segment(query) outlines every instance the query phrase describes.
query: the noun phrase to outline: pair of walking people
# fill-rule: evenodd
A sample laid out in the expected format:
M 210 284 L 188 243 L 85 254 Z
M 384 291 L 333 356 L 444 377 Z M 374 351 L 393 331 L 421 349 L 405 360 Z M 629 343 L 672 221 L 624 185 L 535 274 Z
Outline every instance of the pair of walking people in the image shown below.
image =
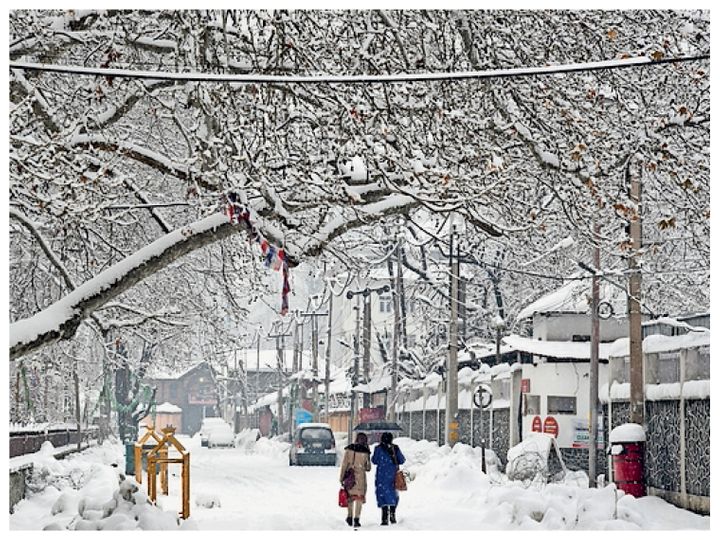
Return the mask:
M 405 462 L 405 458 L 397 445 L 392 443 L 393 437 L 391 433 L 387 432 L 382 434 L 380 443 L 375 449 L 371 458 L 366 434 L 358 432 L 355 442 L 347 446 L 340 470 L 340 480 L 342 485 L 347 470 L 352 469 L 355 477 L 355 484 L 348 490 L 348 514 L 345 522 L 350 526 L 359 527 L 362 508 L 367 490 L 367 480 L 366 473 L 371 470 L 371 463 L 375 464 L 377 468 L 375 479 L 375 491 L 377 504 L 382 514 L 381 525 L 396 524 L 396 510 L 399 500 L 399 495 L 395 487 L 395 476 L 399 466 Z

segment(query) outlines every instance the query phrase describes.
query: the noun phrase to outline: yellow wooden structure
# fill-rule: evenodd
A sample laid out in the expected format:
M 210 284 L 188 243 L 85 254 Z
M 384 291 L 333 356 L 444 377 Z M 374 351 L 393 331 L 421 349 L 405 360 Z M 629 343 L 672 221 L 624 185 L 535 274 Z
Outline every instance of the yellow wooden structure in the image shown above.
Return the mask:
M 167 465 L 173 463 L 182 465 L 181 477 L 182 495 L 182 508 L 180 514 L 183 519 L 188 519 L 190 512 L 189 502 L 190 498 L 190 472 L 189 453 L 175 437 L 175 427 L 169 426 L 162 429 L 163 437 L 153 449 L 148 453 L 148 495 L 151 501 L 156 502 L 157 498 L 156 471 L 160 464 L 162 494 L 168 495 Z M 180 458 L 170 458 L 167 453 L 170 446 L 174 447 L 180 454 Z
M 144 451 L 143 447 L 150 438 L 154 439 L 155 443 L 159 443 L 162 439 L 162 436 L 155 431 L 152 424 L 144 425 L 146 431 L 139 440 L 135 443 L 134 450 L 135 480 L 140 484 L 142 483 L 142 458 Z

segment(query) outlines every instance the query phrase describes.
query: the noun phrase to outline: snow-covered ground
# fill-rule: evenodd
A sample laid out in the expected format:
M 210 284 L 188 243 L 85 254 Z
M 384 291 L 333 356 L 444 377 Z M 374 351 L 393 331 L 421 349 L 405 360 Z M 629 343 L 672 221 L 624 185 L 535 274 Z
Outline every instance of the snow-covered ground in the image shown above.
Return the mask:
M 401 438 L 397 441 L 407 458 L 406 468 L 411 476 L 408 491 L 402 494 L 398 510 L 399 529 L 709 529 L 710 519 L 677 508 L 656 497 L 634 498 L 616 491 L 612 485 L 601 489 L 587 489 L 587 476 L 581 473 L 570 474 L 564 483 L 530 487 L 510 482 L 492 466 L 489 475 L 481 473 L 478 450 L 459 443 L 454 449 L 434 443 Z M 191 452 L 191 516 L 184 528 L 203 529 L 348 529 L 344 522 L 345 510 L 337 507 L 338 467 L 289 467 L 287 460 L 288 443 L 265 439 L 245 441 L 238 449 L 202 449 L 198 437 L 180 439 Z M 133 504 L 113 494 L 118 490 L 118 475 L 124 463 L 121 445 L 107 444 L 59 461 L 49 455 L 37 460 L 35 482 L 48 486 L 19 503 L 10 518 L 10 529 L 40 529 L 50 526 L 116 527 L 176 528 L 174 516 L 180 507 L 179 466 L 171 471 L 170 496 L 160 496 L 157 509 L 144 502 L 145 484 L 131 497 L 127 496 L 128 483 L 124 484 L 125 499 L 134 498 Z M 361 522 L 364 529 L 380 529 L 380 513 L 376 506 L 371 480 Z M 86 516 L 82 522 L 78 516 L 78 505 Z

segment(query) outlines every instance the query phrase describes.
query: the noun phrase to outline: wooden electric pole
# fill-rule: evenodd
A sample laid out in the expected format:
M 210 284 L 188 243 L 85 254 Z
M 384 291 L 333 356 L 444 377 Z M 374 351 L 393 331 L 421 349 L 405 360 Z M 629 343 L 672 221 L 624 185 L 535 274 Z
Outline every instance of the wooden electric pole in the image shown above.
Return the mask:
M 591 320 L 591 350 L 589 383 L 590 387 L 589 400 L 589 487 L 596 487 L 597 447 L 598 403 L 599 363 L 599 344 L 600 338 L 599 309 L 600 295 L 598 274 L 600 267 L 599 228 L 595 223 L 593 234 L 593 261 L 594 271 L 592 279 Z
M 330 384 L 331 345 L 332 341 L 332 325 L 333 303 L 333 294 L 331 284 L 329 284 L 329 300 L 328 313 L 327 336 L 327 340 L 325 352 L 325 422 L 329 422 L 329 406 Z
M 316 311 L 311 312 L 305 312 L 301 314 L 304 317 L 309 317 L 311 324 L 312 367 L 313 385 L 312 395 L 313 411 L 313 420 L 317 422 L 318 418 L 317 412 L 318 406 L 318 346 L 319 334 L 317 320 L 318 317 L 328 316 L 328 313 L 319 313 Z
M 393 351 L 391 373 L 391 386 L 390 397 L 388 405 L 390 409 L 389 421 L 396 422 L 396 416 L 395 405 L 397 398 L 397 376 L 401 326 L 400 297 L 400 288 L 402 284 L 401 264 L 399 248 L 399 242 L 396 246 L 397 266 L 397 270 L 395 274 L 395 283 L 393 287 L 393 301 L 394 319 L 393 342 Z
M 449 338 L 446 377 L 447 388 L 446 393 L 445 432 L 445 443 L 453 447 L 459 438 L 458 407 L 458 326 L 458 308 L 457 304 L 460 255 L 458 242 L 455 255 L 453 252 L 455 239 L 455 229 L 454 226 L 450 236 L 450 297 Z
M 641 296 L 641 277 L 640 268 L 637 260 L 642 244 L 642 212 L 640 175 L 642 171 L 632 174 L 628 163 L 628 173 L 630 177 L 630 200 L 636 205 L 637 213 L 630 222 L 631 252 L 629 259 L 629 289 L 628 293 L 629 325 L 630 387 L 630 421 L 643 426 L 644 420 L 644 381 L 642 343 Z

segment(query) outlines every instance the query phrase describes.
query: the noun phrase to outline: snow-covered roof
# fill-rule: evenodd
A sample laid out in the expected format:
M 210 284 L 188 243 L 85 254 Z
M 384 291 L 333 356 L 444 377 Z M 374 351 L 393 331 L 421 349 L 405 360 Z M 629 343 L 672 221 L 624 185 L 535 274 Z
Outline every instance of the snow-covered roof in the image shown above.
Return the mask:
M 173 404 L 168 402 L 164 402 L 156 407 L 156 413 L 164 413 L 168 414 L 177 413 L 181 413 L 183 409 Z
M 490 357 L 496 355 L 496 344 L 494 343 L 476 341 L 466 344 L 467 351 L 460 351 L 458 359 L 460 361 L 465 359 L 469 360 L 470 356 L 469 352 L 471 351 L 475 354 L 476 359 L 480 359 Z M 500 347 L 500 355 L 516 351 L 515 349 L 509 345 L 503 343 Z
M 706 346 L 710 345 L 710 330 L 704 330 L 676 336 L 668 336 L 655 334 L 650 335 L 643 339 L 642 349 L 644 353 L 650 354 L 655 353 L 676 351 L 687 348 Z M 612 343 L 608 353 L 608 357 L 624 357 L 629 355 L 629 338 L 625 337 L 619 339 Z
M 200 361 L 180 369 L 172 369 L 166 366 L 152 366 L 148 371 L 146 375 L 148 378 L 157 380 L 164 379 L 179 379 L 187 375 L 202 365 L 208 363 L 205 361 Z
M 591 342 L 553 341 L 536 340 L 515 335 L 511 335 L 503 338 L 506 343 L 515 349 L 524 352 L 541 356 L 559 358 L 586 360 L 590 359 Z M 599 343 L 599 359 L 608 359 L 611 351 L 616 343 Z
M 589 313 L 590 286 L 591 282 L 588 278 L 587 280 L 573 280 L 554 291 L 541 297 L 528 305 L 517 314 L 517 321 L 531 317 L 536 313 Z M 608 302 L 613 306 L 615 313 L 624 313 L 626 309 L 626 300 L 624 294 L 612 284 L 602 281 L 600 285 L 600 301 Z
M 365 384 L 360 384 L 354 387 L 357 392 L 370 393 L 370 394 L 383 391 L 391 387 L 392 382 L 389 374 L 374 378 Z

